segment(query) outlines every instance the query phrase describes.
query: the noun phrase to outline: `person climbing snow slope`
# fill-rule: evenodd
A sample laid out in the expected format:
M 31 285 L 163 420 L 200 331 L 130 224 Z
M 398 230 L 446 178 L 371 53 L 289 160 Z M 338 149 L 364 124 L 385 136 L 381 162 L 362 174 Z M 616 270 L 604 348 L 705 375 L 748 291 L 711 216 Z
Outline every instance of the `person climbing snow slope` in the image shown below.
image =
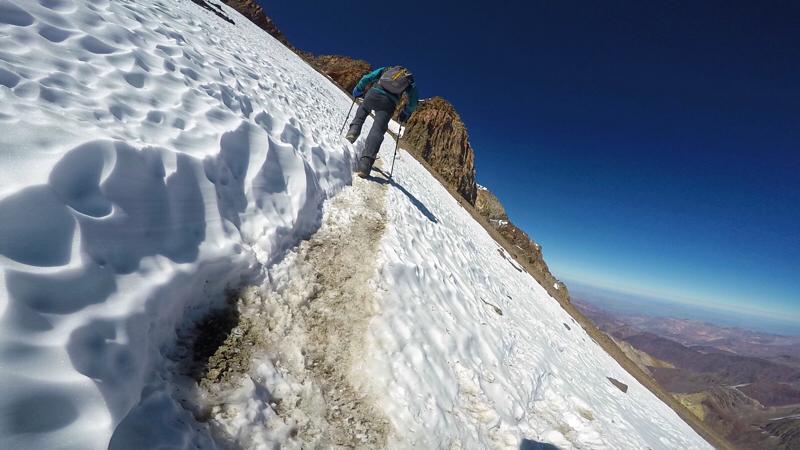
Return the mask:
M 367 137 L 364 149 L 358 163 L 357 174 L 363 178 L 369 175 L 391 118 L 400 101 L 400 97 L 405 93 L 407 97 L 407 104 L 398 116 L 400 124 L 405 123 L 416 108 L 418 100 L 418 94 L 413 75 L 408 69 L 398 66 L 379 68 L 363 76 L 353 90 L 352 95 L 357 98 L 363 96 L 368 85 L 372 85 L 359 107 L 346 135 L 346 139 L 352 143 L 358 138 L 366 118 L 371 110 L 375 113 L 373 126 Z

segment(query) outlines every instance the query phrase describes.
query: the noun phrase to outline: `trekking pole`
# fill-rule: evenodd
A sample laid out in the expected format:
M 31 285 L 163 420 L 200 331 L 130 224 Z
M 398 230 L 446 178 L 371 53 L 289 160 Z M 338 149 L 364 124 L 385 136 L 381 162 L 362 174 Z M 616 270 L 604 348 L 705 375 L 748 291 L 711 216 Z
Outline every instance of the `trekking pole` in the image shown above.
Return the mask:
M 355 96 L 351 105 L 344 122 L 340 130 L 340 136 L 343 131 L 348 120 L 351 112 L 353 108 L 356 103 L 356 101 Z
M 401 125 L 397 135 L 395 148 L 391 167 L 389 177 L 390 180 L 392 178 L 393 170 L 399 144 L 400 137 L 402 136 L 403 127 L 402 123 Z

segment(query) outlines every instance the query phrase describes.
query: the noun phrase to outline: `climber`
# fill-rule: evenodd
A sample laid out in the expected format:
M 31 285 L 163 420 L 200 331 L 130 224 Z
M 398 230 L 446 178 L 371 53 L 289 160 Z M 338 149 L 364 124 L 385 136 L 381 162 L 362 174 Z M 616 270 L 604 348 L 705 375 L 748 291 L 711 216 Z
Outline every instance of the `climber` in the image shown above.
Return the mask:
M 357 174 L 364 179 L 369 175 L 390 120 L 404 92 L 407 97 L 407 104 L 398 116 L 398 120 L 402 125 L 406 122 L 417 106 L 418 94 L 413 75 L 410 71 L 400 66 L 379 68 L 363 76 L 353 90 L 352 95 L 357 98 L 365 94 L 365 90 L 370 83 L 375 83 L 366 93 L 364 100 L 360 105 L 346 135 L 346 139 L 352 143 L 357 139 L 367 116 L 371 110 L 375 112 L 373 125 L 367 137 L 364 149 L 357 168 Z

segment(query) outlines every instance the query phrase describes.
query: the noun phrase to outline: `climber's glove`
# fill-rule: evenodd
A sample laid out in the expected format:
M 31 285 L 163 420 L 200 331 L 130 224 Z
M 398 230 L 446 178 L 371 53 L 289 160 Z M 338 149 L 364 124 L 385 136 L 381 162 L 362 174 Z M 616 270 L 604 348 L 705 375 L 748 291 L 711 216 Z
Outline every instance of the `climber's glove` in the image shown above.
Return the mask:
M 411 114 L 405 110 L 404 110 L 399 113 L 398 118 L 399 122 L 403 124 L 406 123 L 409 118 Z

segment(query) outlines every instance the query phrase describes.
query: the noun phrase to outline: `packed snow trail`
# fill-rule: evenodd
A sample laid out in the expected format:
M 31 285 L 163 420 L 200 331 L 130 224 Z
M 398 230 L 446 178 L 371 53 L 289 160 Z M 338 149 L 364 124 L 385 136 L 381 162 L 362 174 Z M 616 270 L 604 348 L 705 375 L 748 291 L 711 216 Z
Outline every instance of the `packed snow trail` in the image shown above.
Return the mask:
M 240 325 L 231 331 L 238 345 L 221 347 L 223 354 L 214 357 L 236 360 L 241 357 L 242 341 L 237 336 L 251 336 L 247 353 L 254 356 L 248 367 L 222 383 L 205 382 L 204 404 L 190 404 L 190 408 L 210 408 L 210 420 L 217 433 L 217 440 L 239 448 L 272 448 L 276 445 L 286 448 L 385 448 L 389 429 L 388 422 L 374 403 L 375 394 L 367 391 L 369 381 L 360 367 L 365 353 L 364 342 L 368 324 L 376 310 L 375 285 L 377 251 L 385 224 L 384 200 L 385 186 L 375 182 L 357 179 L 352 188 L 347 188 L 326 204 L 322 227 L 312 237 L 295 248 L 279 263 L 269 269 L 268 283 L 244 291 L 238 306 Z
M 351 190 L 353 162 L 364 139 L 351 146 L 337 134 L 351 100 L 289 50 L 226 5 L 221 8 L 234 25 L 186 0 L 0 0 L 0 447 L 5 449 L 212 448 L 237 443 L 256 449 L 297 444 L 403 448 L 518 448 L 524 438 L 565 448 L 668 449 L 709 448 L 680 418 L 625 372 L 578 327 L 563 327 L 572 320 L 529 275 L 518 271 L 498 253 L 498 245 L 419 164 L 404 153 L 395 168 L 395 179 L 386 186 L 358 182 Z M 181 373 L 183 333 L 226 302 L 226 290 L 252 284 L 241 297 L 248 321 L 271 320 L 270 333 L 233 336 L 254 341 L 248 357 L 204 399 L 193 380 Z M 323 265 L 347 258 L 329 251 L 349 223 L 373 219 L 383 224 L 365 228 L 358 267 L 330 272 Z M 292 250 L 322 226 L 324 204 L 329 230 Z M 613 376 L 630 387 L 625 395 L 605 379 Z M 388 162 L 394 142 L 387 138 L 380 154 Z M 340 417 L 352 417 L 360 426 L 341 427 Z M 227 364 L 224 353 L 216 356 L 214 370 Z M 340 216 L 345 211 L 363 211 L 363 218 Z M 340 289 L 353 289 L 352 305 Z

